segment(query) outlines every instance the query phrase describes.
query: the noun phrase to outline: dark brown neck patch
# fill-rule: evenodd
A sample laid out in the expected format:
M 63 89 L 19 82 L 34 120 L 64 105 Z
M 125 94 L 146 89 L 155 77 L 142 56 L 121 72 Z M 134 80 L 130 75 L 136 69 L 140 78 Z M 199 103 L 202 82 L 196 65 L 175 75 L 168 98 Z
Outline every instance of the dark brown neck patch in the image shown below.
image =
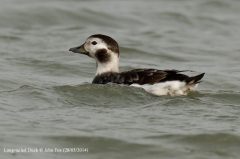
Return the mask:
M 106 49 L 101 49 L 97 51 L 95 55 L 99 62 L 101 63 L 105 63 L 110 61 L 111 59 L 110 60 L 111 56 L 109 53 L 108 54 Z

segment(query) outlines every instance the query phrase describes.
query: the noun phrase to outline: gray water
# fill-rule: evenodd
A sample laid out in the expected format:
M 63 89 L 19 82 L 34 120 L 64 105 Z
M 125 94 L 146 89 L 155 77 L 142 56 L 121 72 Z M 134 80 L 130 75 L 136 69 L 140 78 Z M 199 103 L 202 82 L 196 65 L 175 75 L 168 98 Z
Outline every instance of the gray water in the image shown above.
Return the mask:
M 149 158 L 176 159 L 239 159 L 240 153 L 240 63 L 240 1 L 234 0 L 201 0 L 115 1 L 41 0 L 0 0 L 0 154 L 1 158 L 41 159 L 46 158 L 50 159 L 81 158 L 91 159 L 112 158 L 144 159 Z M 114 38 L 120 44 L 120 70 L 125 71 L 138 68 L 175 69 L 184 70 L 188 69 L 195 70 L 193 74 L 206 73 L 196 92 L 192 92 L 185 96 L 174 97 L 168 96 L 155 96 L 146 92 L 142 89 L 113 84 L 101 85 L 91 85 L 96 69 L 94 60 L 86 56 L 69 52 L 69 48 L 82 44 L 88 36 L 97 33 L 105 34 Z M 54 149 L 54 152 L 22 152 L 10 153 L 5 150 L 19 148 Z M 56 152 L 54 148 L 87 148 L 88 152 Z

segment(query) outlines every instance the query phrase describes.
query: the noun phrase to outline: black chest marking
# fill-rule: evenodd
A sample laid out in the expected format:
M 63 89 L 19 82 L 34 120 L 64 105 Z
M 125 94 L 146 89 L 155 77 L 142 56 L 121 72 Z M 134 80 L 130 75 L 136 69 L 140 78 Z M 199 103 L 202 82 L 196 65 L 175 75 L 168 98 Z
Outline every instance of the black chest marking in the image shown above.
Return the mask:
M 104 73 L 100 75 L 98 75 L 93 79 L 92 83 L 97 84 L 106 84 L 110 82 L 114 83 L 113 78 L 119 74 L 120 73 L 116 73 L 109 72 L 105 73 Z

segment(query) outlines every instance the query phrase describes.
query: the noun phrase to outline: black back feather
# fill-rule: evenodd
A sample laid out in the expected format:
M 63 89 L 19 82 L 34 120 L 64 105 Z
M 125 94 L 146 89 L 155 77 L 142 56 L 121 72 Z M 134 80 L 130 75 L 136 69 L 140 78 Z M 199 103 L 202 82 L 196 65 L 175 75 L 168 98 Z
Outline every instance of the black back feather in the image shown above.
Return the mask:
M 196 76 L 190 77 L 186 75 L 180 73 L 180 72 L 184 72 L 186 71 L 172 70 L 166 70 L 146 69 L 135 69 L 130 71 L 119 73 L 108 72 L 100 75 L 98 75 L 93 79 L 92 83 L 97 84 L 105 84 L 110 82 L 112 83 L 125 84 L 130 85 L 135 83 L 140 85 L 147 84 L 152 84 L 164 82 L 169 81 L 183 81 L 187 83 L 188 84 L 194 84 L 199 83 L 199 81 L 203 78 L 204 74 L 204 73 L 201 74 Z

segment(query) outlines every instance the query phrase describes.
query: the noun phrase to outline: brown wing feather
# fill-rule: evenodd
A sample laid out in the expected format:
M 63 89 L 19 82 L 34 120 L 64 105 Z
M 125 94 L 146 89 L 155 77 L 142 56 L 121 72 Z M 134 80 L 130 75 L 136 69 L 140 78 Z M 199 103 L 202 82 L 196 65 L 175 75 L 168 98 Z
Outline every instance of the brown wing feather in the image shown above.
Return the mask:
M 137 70 L 126 71 L 128 72 L 123 72 L 117 75 L 120 78 L 115 77 L 113 81 L 113 83 L 117 83 L 130 84 L 137 83 L 141 85 L 146 84 L 153 84 L 158 82 L 166 77 L 167 73 L 159 70 L 151 69 L 135 69 Z
M 105 84 L 110 82 L 114 83 L 132 85 L 130 84 L 136 83 L 141 85 L 146 84 L 153 84 L 163 82 L 176 80 L 180 81 L 184 81 L 188 83 L 196 83 L 202 78 L 204 74 L 198 75 L 199 76 L 190 77 L 186 75 L 180 73 L 180 72 L 184 72 L 188 70 L 183 71 L 175 70 L 166 70 L 146 69 L 136 69 L 130 71 L 119 73 L 112 73 L 110 72 L 99 75 L 94 78 L 92 83 L 99 84 Z

